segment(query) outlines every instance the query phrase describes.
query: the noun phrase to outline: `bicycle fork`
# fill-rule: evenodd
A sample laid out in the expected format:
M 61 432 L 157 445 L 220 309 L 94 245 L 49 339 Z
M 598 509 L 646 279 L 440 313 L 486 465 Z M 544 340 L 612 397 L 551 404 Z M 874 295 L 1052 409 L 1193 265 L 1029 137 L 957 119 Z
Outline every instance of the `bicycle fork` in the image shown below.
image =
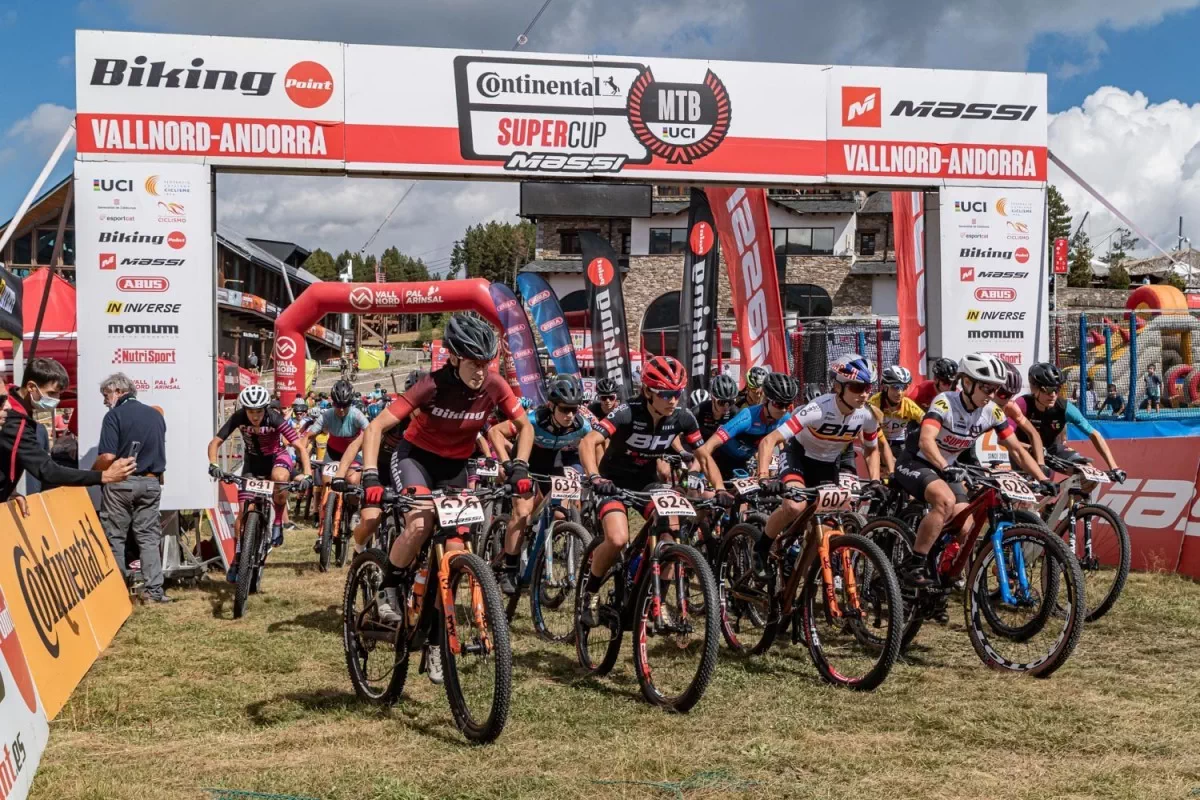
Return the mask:
M 997 573 L 997 580 L 1002 600 L 1007 605 L 1018 605 L 1022 602 L 1028 603 L 1032 600 L 1029 581 L 1024 558 L 1024 548 L 1018 542 L 1010 548 L 1012 558 L 1012 569 L 1016 574 L 1016 579 L 1019 589 L 1020 598 L 1013 594 L 1009 572 L 1009 564 L 1005 557 L 1003 545 L 1003 534 L 1012 524 L 1008 522 L 1002 521 L 996 524 L 990 535 Z
M 441 542 L 435 545 L 434 556 L 439 566 L 438 573 L 438 583 L 446 629 L 446 641 L 451 653 L 457 656 L 463 652 L 463 645 L 458 635 L 453 594 L 450 585 L 450 569 L 452 561 L 470 550 L 448 551 Z M 492 652 L 493 648 L 486 621 L 484 597 L 482 589 L 472 575 L 468 574 L 471 608 L 475 623 L 480 633 L 480 642 L 466 645 L 468 650 L 481 650 L 484 654 Z

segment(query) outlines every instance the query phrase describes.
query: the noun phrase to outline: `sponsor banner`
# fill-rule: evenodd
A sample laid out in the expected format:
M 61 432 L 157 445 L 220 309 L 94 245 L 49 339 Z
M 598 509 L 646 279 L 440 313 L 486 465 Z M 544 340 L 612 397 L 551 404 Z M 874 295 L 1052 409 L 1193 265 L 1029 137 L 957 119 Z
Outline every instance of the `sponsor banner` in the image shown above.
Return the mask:
M 932 351 L 954 360 L 971 351 L 989 352 L 1017 366 L 1024 372 L 1048 347 L 1048 295 L 1044 288 L 1045 256 L 1044 215 L 1044 190 L 1021 188 L 1004 189 L 948 186 L 941 189 L 941 258 L 942 272 L 940 310 L 942 341 Z M 898 241 L 898 275 L 900 262 Z
M 25 657 L 4 592 L 0 589 L 0 798 L 7 800 L 22 800 L 27 797 L 43 751 L 48 739 L 48 723 L 37 693 L 33 678 Z
M 0 331 L 8 332 L 16 337 L 21 337 L 23 333 L 23 290 L 22 279 L 0 265 Z
M 594 358 L 594 374 L 596 379 L 611 378 L 616 382 L 623 402 L 629 400 L 632 394 L 632 370 L 621 278 L 617 263 L 616 252 L 608 241 L 592 232 L 581 231 L 579 234 L 590 315 Z M 552 326 L 551 330 L 560 331 L 569 345 L 570 339 L 564 316 L 560 318 L 561 322 Z M 538 326 L 545 336 L 547 322 Z
M 342 343 L 342 336 L 334 331 L 327 328 L 319 324 L 315 324 L 306 331 L 306 334 L 322 341 L 332 346 L 341 348 Z
M 0 550 L 7 556 L 0 559 L 0 587 L 6 599 L 8 615 L 15 629 L 47 717 L 53 720 L 101 651 L 107 647 L 131 611 L 127 589 L 86 489 L 72 486 L 28 496 L 29 516 L 22 516 L 11 503 L 0 510 Z
M 233 562 L 236 554 L 236 520 L 240 507 L 237 495 L 237 487 L 227 483 L 220 483 L 218 491 L 218 503 L 216 508 L 205 509 L 216 540 L 218 553 L 221 559 L 223 569 L 227 570 Z
M 565 322 L 556 325 L 555 320 L 566 320 L 558 298 L 553 288 L 537 273 L 522 273 L 517 276 L 517 287 L 529 308 L 556 373 L 580 375 L 576 350 L 575 336 L 567 327 Z
M 212 435 L 212 415 L 204 412 L 204 403 L 216 396 L 213 344 L 215 312 L 209 167 L 191 164 L 81 162 L 76 165 L 76 271 L 80 310 L 78 316 L 80 437 L 95 441 L 106 411 L 95 389 L 103 379 L 117 370 L 126 373 L 139 388 L 139 399 L 162 410 L 167 423 L 167 467 L 161 506 L 164 510 L 213 507 L 214 488 L 206 473 L 205 445 Z M 273 315 L 279 310 L 254 295 L 219 288 L 219 301 Z M 98 208 L 119 201 L 133 219 L 125 224 L 99 220 Z
M 715 229 L 716 223 L 706 195 L 702 189 L 691 188 L 690 199 L 687 246 L 685 250 L 683 281 L 680 296 L 680 323 L 678 341 L 678 358 L 688 371 L 690 389 L 707 389 L 712 365 L 716 355 L 717 276 L 719 265 L 719 250 Z
M 765 189 L 709 187 L 707 193 L 728 270 L 744 370 L 761 365 L 779 372 L 788 372 L 785 330 L 766 195 Z
M 897 271 L 897 306 L 900 329 L 899 363 L 913 374 L 914 378 L 926 376 L 927 345 L 925 259 L 925 239 L 924 196 L 922 192 L 892 192 L 892 199 Z
M 528 319 L 520 302 L 508 286 L 494 282 L 489 288 L 502 328 L 509 352 L 511 364 L 516 374 L 516 386 L 521 395 L 530 399 L 538 406 L 545 401 L 540 363 Z

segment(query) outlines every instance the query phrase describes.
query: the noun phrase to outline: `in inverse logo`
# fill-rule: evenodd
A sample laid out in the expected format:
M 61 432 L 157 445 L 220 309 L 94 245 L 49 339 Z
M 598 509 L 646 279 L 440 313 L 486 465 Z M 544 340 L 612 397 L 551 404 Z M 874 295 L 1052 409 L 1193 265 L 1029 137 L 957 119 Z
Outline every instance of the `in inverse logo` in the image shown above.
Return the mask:
M 844 127 L 881 127 L 881 91 L 879 87 L 868 87 L 842 86 L 842 118 Z

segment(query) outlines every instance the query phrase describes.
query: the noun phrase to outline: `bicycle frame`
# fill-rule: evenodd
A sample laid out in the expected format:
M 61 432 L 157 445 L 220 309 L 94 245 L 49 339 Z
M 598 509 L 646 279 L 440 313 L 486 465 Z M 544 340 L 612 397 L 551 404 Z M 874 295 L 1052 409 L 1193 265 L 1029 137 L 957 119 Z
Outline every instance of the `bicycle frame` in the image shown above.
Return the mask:
M 823 514 L 818 515 L 814 503 L 808 502 L 803 512 L 778 538 L 776 546 L 783 550 L 784 543 L 800 536 L 804 537 L 805 543 L 793 566 L 791 575 L 785 585 L 781 587 L 782 595 L 781 615 L 786 616 L 793 612 L 793 599 L 796 595 L 799 583 L 807 573 L 816 559 L 820 559 L 825 597 L 829 612 L 836 618 L 843 616 L 835 592 L 835 584 L 830 557 L 830 540 L 838 529 L 837 524 L 829 525 L 823 520 L 831 515 Z M 847 593 L 854 605 L 858 605 L 858 594 L 852 566 L 849 561 L 849 553 L 843 553 L 843 572 L 845 576 Z
M 1022 597 L 1018 599 L 1010 588 L 1008 565 L 1003 555 L 1002 541 L 1004 532 L 1013 523 L 997 519 L 995 511 L 1006 506 L 997 489 L 989 486 L 970 500 L 968 506 L 952 518 L 943 528 L 939 542 L 949 535 L 959 543 L 959 550 L 947 568 L 942 571 L 940 557 L 937 574 L 947 577 L 955 577 L 961 574 L 973 556 L 985 522 L 989 524 L 989 542 L 994 554 L 1000 593 L 1004 604 L 1015 605 L 1021 600 L 1032 600 L 1031 587 L 1025 567 L 1024 548 L 1019 547 L 1013 548 L 1013 566 Z M 964 536 L 962 532 L 968 519 L 973 522 L 970 532 Z

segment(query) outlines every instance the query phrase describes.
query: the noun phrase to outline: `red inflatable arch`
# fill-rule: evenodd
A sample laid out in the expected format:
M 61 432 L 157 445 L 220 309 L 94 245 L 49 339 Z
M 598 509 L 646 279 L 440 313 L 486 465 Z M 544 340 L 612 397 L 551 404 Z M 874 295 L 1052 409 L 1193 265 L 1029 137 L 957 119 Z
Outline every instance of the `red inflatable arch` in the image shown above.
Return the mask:
M 275 329 L 275 391 L 282 405 L 290 404 L 301 388 L 305 371 L 304 332 L 327 313 L 423 313 L 468 310 L 477 312 L 497 328 L 502 329 L 489 289 L 489 282 L 482 279 L 404 283 L 346 283 L 324 282 L 311 285 L 277 318 Z

